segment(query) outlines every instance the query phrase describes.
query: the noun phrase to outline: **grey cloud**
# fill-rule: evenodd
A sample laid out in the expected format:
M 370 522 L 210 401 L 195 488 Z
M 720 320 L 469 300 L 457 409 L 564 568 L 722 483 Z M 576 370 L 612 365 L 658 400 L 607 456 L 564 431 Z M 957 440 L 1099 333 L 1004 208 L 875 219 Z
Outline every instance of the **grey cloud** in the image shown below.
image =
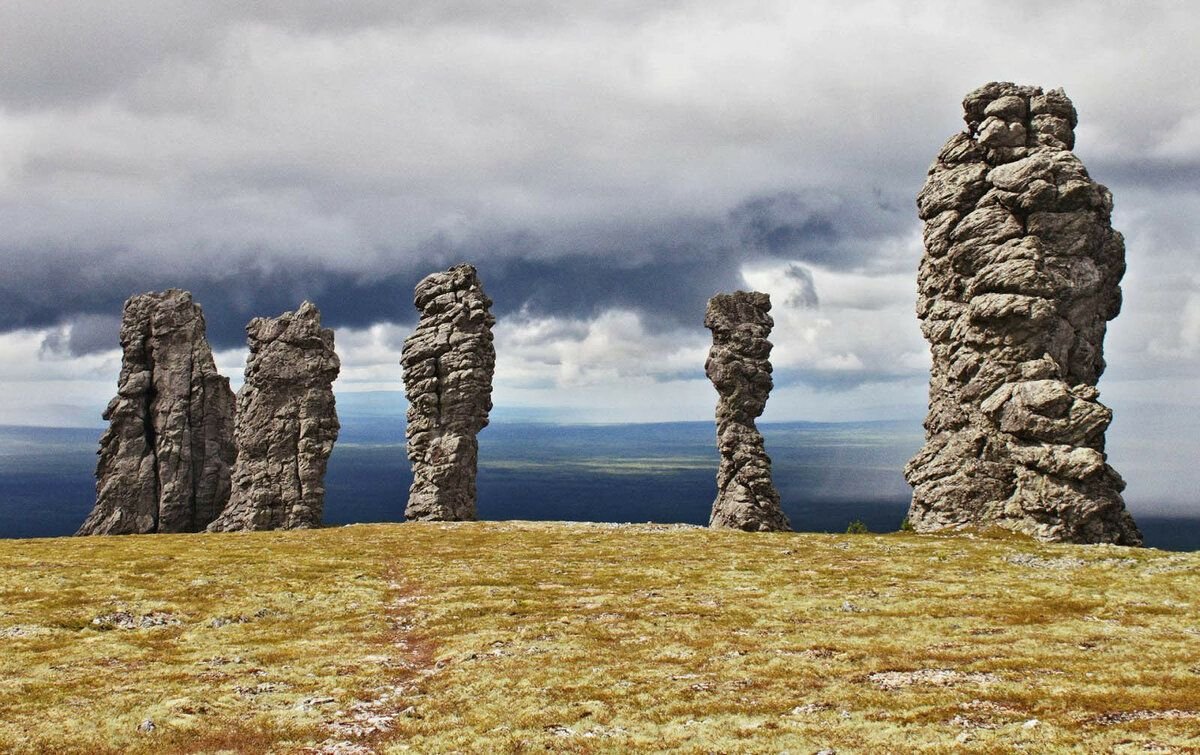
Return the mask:
M 5 55 L 0 57 L 0 329 L 58 326 L 82 315 L 113 316 L 130 293 L 179 285 L 197 293 L 219 345 L 239 344 L 248 317 L 292 309 L 302 297 L 315 298 L 335 326 L 409 321 L 411 287 L 422 275 L 464 259 L 478 264 L 499 311 L 583 316 L 616 306 L 644 311 L 649 328 L 692 327 L 711 293 L 741 286 L 740 267 L 763 258 L 867 275 L 916 271 L 914 196 L 939 145 L 960 126 L 959 98 L 996 75 L 1067 88 L 1081 111 L 1080 150 L 1095 175 L 1113 188 L 1131 247 L 1126 316 L 1138 323 L 1116 341 L 1135 354 L 1155 318 L 1178 320 L 1178 298 L 1154 293 L 1170 277 L 1197 276 L 1195 212 L 1184 191 L 1197 170 L 1188 154 L 1187 125 L 1200 115 L 1189 86 L 1200 56 L 1187 34 L 1197 11 L 1167 4 L 1096 14 L 1083 3 L 1005 5 L 965 1 L 952 18 L 918 3 L 928 24 L 909 25 L 911 6 L 879 6 L 866 24 L 838 3 L 597 3 L 350 0 L 335 7 L 317 1 L 53 3 L 14 0 L 0 5 Z M 1040 34 L 1031 36 L 1020 15 L 1037 11 Z M 104 340 L 97 335 L 68 348 L 86 351 Z
M 120 311 L 121 301 L 134 293 L 171 287 L 188 288 L 204 307 L 214 343 L 222 347 L 240 344 L 244 323 L 252 316 L 277 314 L 308 298 L 319 302 L 328 325 L 361 327 L 376 321 L 405 321 L 411 318 L 411 288 L 423 275 L 464 260 L 476 263 L 499 314 L 522 312 L 587 318 L 614 306 L 648 313 L 647 326 L 656 331 L 699 323 L 709 296 L 743 286 L 739 269 L 748 262 L 776 257 L 814 259 L 834 269 L 853 269 L 872 262 L 865 251 L 889 234 L 903 233 L 913 221 L 897 219 L 897 229 L 880 222 L 862 236 L 862 203 L 826 199 L 819 210 L 807 211 L 795 191 L 777 196 L 755 196 L 712 218 L 663 218 L 639 224 L 618 219 L 579 227 L 496 232 L 465 239 L 435 236 L 410 249 L 397 248 L 357 269 L 338 259 L 350 250 L 330 254 L 328 263 L 317 260 L 286 261 L 252 248 L 232 259 L 217 251 L 185 255 L 168 265 L 153 249 L 131 254 L 115 248 L 95 252 L 42 249 L 27 256 L 8 250 L 17 263 L 0 285 L 7 306 L 0 314 L 0 329 L 57 325 L 89 314 L 101 316 Z M 778 206 L 817 218 L 812 228 L 788 227 L 786 245 L 747 243 L 748 224 L 757 232 L 788 221 L 773 214 Z M 803 300 L 816 302 L 810 273 L 796 265 L 790 275 L 801 281 Z M 72 350 L 108 348 L 100 338 L 74 343 Z
M 29 0 L 15 0 L 0 4 L 0 25 L 5 41 L 5 54 L 0 59 L 0 103 L 19 108 L 47 108 L 98 98 L 168 60 L 195 58 L 214 45 L 219 32 L 212 27 L 210 14 L 202 4 L 165 0 L 160 3 L 113 3 L 85 0 L 67 5 Z
M 64 327 L 49 332 L 42 340 L 41 354 L 60 357 L 77 356 L 111 349 L 117 346 L 120 327 L 120 317 L 113 315 L 84 314 L 75 316 L 66 322 Z
M 830 370 L 790 368 L 778 369 L 773 373 L 777 385 L 802 384 L 821 393 L 829 394 L 840 393 L 868 386 L 878 386 L 881 393 L 886 392 L 891 385 L 900 383 L 923 382 L 925 378 L 924 371 L 891 369 L 881 366 L 869 366 L 858 370 Z
M 794 307 L 807 308 L 816 308 L 819 304 L 819 298 L 811 270 L 798 264 L 792 264 L 784 271 L 786 276 L 796 282 L 798 287 L 795 293 L 788 297 L 787 304 Z
M 342 35 L 365 30 L 399 28 L 426 30 L 455 26 L 522 34 L 549 26 L 594 21 L 627 23 L 659 14 L 686 3 L 609 2 L 595 8 L 546 0 L 516 4 L 486 2 L 482 0 L 408 0 L 402 4 L 385 0 L 343 0 L 335 4 L 316 0 L 150 0 L 114 3 L 97 0 L 77 0 L 68 4 L 31 0 L 8 0 L 0 6 L 0 31 L 5 41 L 5 55 L 0 58 L 0 102 L 22 109 L 54 108 L 95 101 L 135 88 L 140 80 L 167 66 L 200 64 L 218 53 L 237 29 L 257 25 L 303 35 Z
M 748 200 L 731 213 L 732 220 L 743 242 L 750 246 L 767 250 L 776 254 L 794 253 L 804 244 L 823 247 L 832 245 L 838 241 L 838 232 L 827 218 L 817 212 L 796 193 L 785 193 Z

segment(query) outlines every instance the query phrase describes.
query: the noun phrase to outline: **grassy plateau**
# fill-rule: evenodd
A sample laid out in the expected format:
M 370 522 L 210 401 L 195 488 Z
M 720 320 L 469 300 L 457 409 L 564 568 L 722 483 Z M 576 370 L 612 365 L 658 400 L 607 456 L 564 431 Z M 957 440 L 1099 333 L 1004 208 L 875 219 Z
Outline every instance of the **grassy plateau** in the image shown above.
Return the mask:
M 1099 546 L 1046 545 L 1010 536 L 751 534 L 672 526 L 493 522 L 489 523 L 361 525 L 310 531 L 0 541 L 0 752 L 26 753 L 693 752 L 1118 752 L 1200 752 L 1200 555 Z

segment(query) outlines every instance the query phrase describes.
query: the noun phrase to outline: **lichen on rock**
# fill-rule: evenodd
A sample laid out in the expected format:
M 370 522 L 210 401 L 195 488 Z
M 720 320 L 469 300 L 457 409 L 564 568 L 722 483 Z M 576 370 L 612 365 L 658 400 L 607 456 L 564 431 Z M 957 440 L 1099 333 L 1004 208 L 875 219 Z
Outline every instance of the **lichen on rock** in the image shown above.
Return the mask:
M 492 302 L 484 293 L 475 267 L 464 263 L 425 278 L 415 286 L 414 304 L 421 314 L 416 328 L 404 343 L 401 362 L 409 406 L 406 431 L 408 456 L 414 474 L 405 511 L 406 520 L 472 521 L 477 515 L 477 487 L 478 432 L 487 426 L 492 403 L 491 395 L 496 356 L 491 329 L 496 321 L 490 311 Z
M 717 477 L 718 492 L 712 508 L 710 526 L 755 531 L 791 531 L 791 526 L 781 508 L 779 495 L 771 480 L 771 461 L 754 420 L 762 414 L 773 385 L 769 335 L 773 326 L 770 299 L 766 293 L 738 291 L 731 294 L 718 294 L 708 301 L 704 324 L 712 333 L 713 343 L 705 364 L 705 372 L 719 393 L 716 416 L 720 464 Z
M 230 495 L 230 470 L 235 454 L 233 438 L 234 396 L 227 379 L 218 373 L 206 335 L 203 313 L 187 291 L 172 289 L 163 292 L 138 294 L 125 301 L 120 331 L 122 363 L 117 392 L 102 415 L 111 424 L 100 440 L 95 506 L 77 534 L 126 534 L 200 531 L 220 513 Z
M 1103 437 L 1112 417 L 1095 387 L 1105 367 L 1102 352 L 1107 323 L 1120 312 L 1120 282 L 1125 269 L 1123 238 L 1111 228 L 1112 194 L 1092 179 L 1073 152 L 1076 111 L 1063 91 L 993 82 L 967 95 L 963 103 L 967 128 L 944 144 L 916 201 L 924 227 L 925 252 L 919 270 L 917 312 L 933 353 L 925 445 L 904 472 L 914 490 L 909 518 L 916 531 L 996 525 L 1051 541 L 1141 544 L 1141 536 L 1121 498 L 1124 481 L 1106 461 Z
M 232 475 L 232 493 L 226 509 L 208 529 L 214 531 L 294 529 L 320 526 L 323 513 L 327 463 L 340 429 L 332 386 L 340 370 L 332 329 L 322 328 L 318 307 L 306 300 L 298 310 L 273 318 L 254 318 L 247 326 L 249 353 L 245 369 L 245 382 L 238 396 L 236 430 L 237 458 Z

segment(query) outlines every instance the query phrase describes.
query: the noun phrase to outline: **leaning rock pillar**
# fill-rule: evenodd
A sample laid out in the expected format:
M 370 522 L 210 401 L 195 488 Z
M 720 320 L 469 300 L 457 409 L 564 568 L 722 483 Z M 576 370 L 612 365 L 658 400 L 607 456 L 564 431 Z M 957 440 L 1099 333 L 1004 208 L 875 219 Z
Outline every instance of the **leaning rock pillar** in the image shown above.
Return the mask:
M 763 412 L 773 381 L 769 357 L 772 345 L 768 339 L 773 323 L 769 295 L 764 293 L 739 291 L 732 294 L 718 294 L 709 301 L 704 321 L 714 340 L 704 369 L 719 393 L 716 413 L 718 446 L 721 458 L 717 479 L 718 493 L 713 505 L 710 526 L 755 531 L 790 531 L 791 527 L 780 506 L 779 495 L 771 480 L 770 459 L 754 420 Z
M 1113 199 L 1108 189 L 1092 180 L 1073 151 L 1076 111 L 1063 91 L 993 82 L 969 94 L 963 102 L 967 129 L 948 140 L 935 161 L 916 203 L 924 226 L 925 253 L 920 266 L 917 312 L 933 353 L 925 445 L 904 471 L 914 490 L 909 519 L 918 532 L 973 526 L 1000 526 L 1050 541 L 1141 544 L 1141 537 L 1120 496 L 1125 483 L 1106 460 L 1104 442 L 1112 411 L 1099 402 L 1096 384 L 1105 367 L 1102 351 L 1107 322 L 1118 314 L 1121 302 L 1119 283 L 1125 269 L 1123 238 L 1109 225 Z
M 232 475 L 233 489 L 227 508 L 208 530 L 219 531 L 314 528 L 320 526 L 323 513 L 327 463 L 340 429 L 332 387 L 341 367 L 335 351 L 333 330 L 321 327 L 318 307 L 307 301 L 296 311 L 273 318 L 254 318 L 247 327 L 249 348 L 244 385 L 239 393 L 236 428 L 237 458 Z

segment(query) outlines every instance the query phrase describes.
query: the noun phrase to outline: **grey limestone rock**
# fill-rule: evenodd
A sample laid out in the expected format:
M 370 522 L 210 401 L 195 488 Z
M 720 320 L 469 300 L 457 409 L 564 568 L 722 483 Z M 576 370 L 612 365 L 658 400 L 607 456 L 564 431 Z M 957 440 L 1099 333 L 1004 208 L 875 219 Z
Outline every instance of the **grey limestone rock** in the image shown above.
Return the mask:
M 1098 401 L 1097 382 L 1105 367 L 1102 352 L 1107 322 L 1118 314 L 1121 303 L 1119 282 L 1125 270 L 1123 237 L 1111 228 L 1112 194 L 1092 179 L 1072 151 L 1077 112 L 1063 91 L 993 82 L 969 94 L 963 102 L 967 129 L 944 144 L 916 201 L 924 227 L 925 252 L 919 270 L 917 313 L 933 354 L 925 445 L 904 471 L 914 490 L 909 518 L 916 531 L 996 525 L 1049 541 L 1141 544 L 1141 535 L 1122 501 L 1123 480 L 1106 462 L 1103 443 L 1112 412 Z
M 414 304 L 421 314 L 415 331 L 405 340 L 401 361 L 408 402 L 406 437 L 414 476 L 404 517 L 409 520 L 459 521 L 476 519 L 477 433 L 487 426 L 496 356 L 491 329 L 496 320 L 490 312 L 491 300 L 484 294 L 475 267 L 464 264 L 425 277 L 415 288 Z
M 117 393 L 102 415 L 111 424 L 100 440 L 95 506 L 77 533 L 81 535 L 200 531 L 220 513 L 230 494 L 230 468 L 235 458 L 233 431 L 235 402 L 228 379 L 219 375 L 206 337 L 204 314 L 188 292 L 172 289 L 164 292 L 139 294 L 125 301 L 120 332 L 123 353 Z
M 790 531 L 791 527 L 780 506 L 779 495 L 771 480 L 771 462 L 754 420 L 762 413 L 773 385 L 772 368 L 769 358 L 772 346 L 768 339 L 773 323 L 769 296 L 765 293 L 738 291 L 731 294 L 718 294 L 708 301 L 704 324 L 712 333 L 713 343 L 704 367 L 719 394 L 716 411 L 717 437 L 721 460 L 717 477 L 718 493 L 713 505 L 710 526 L 755 531 Z
M 243 387 L 239 393 L 236 428 L 237 458 L 232 475 L 232 493 L 227 507 L 208 529 L 212 531 L 260 530 L 320 527 L 323 512 L 327 463 L 340 429 L 332 386 L 341 368 L 334 347 L 334 331 L 322 327 L 318 308 L 307 300 L 297 311 L 274 318 L 254 318 L 247 326 L 249 351 Z

